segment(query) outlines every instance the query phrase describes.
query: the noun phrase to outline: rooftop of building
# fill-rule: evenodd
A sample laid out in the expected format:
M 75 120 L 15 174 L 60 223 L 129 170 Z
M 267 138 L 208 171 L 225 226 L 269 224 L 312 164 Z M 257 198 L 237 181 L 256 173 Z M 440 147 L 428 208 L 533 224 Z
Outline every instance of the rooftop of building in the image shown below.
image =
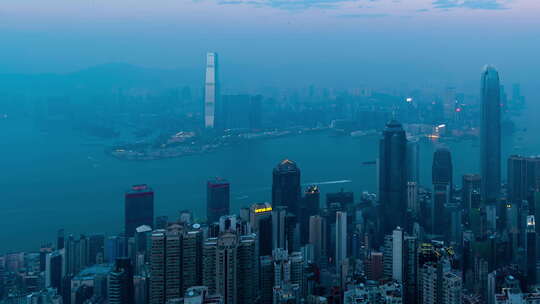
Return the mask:
M 133 185 L 127 192 L 126 190 L 126 195 L 132 195 L 149 194 L 153 194 L 153 191 L 151 187 L 150 187 L 146 184 L 139 184 L 137 185 Z
M 229 186 L 229 181 L 223 178 L 217 177 L 216 178 L 208 180 L 208 182 L 207 183 L 209 187 L 222 187 Z
M 86 268 L 79 272 L 73 279 L 74 280 L 89 280 L 94 278 L 97 276 L 101 276 L 108 275 L 112 270 L 113 266 L 110 264 L 98 264 Z
M 136 230 L 137 233 L 140 233 L 152 231 L 152 228 L 150 226 L 146 225 L 142 225 L 136 228 Z
M 393 119 L 388 122 L 387 121 L 386 128 L 388 129 L 392 129 L 397 128 L 402 129 L 402 124 L 396 120 L 394 119 Z
M 282 172 L 286 172 L 297 171 L 298 169 L 296 162 L 293 161 L 289 159 L 285 159 L 281 161 L 274 170 L 277 171 Z
M 316 185 L 312 185 L 308 186 L 305 192 L 307 194 L 313 194 L 320 193 L 319 187 Z

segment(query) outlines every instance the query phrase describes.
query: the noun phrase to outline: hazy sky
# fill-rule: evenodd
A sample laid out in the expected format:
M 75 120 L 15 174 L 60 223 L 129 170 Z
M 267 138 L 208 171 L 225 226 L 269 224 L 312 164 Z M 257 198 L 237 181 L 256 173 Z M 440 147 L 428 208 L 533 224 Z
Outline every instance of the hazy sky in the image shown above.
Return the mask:
M 538 83 L 534 71 L 540 70 L 540 1 L 534 0 L 162 0 L 2 0 L 0 6 L 0 72 L 34 73 L 39 72 L 68 72 L 104 63 L 119 62 L 162 68 L 197 67 L 204 64 L 204 52 L 211 50 L 220 52 L 223 72 L 239 86 L 258 85 L 302 85 L 308 83 L 325 84 L 329 86 L 350 85 L 385 85 L 393 83 L 424 84 L 430 82 L 457 84 L 478 79 L 482 64 L 492 63 L 499 67 L 503 78 L 532 85 Z

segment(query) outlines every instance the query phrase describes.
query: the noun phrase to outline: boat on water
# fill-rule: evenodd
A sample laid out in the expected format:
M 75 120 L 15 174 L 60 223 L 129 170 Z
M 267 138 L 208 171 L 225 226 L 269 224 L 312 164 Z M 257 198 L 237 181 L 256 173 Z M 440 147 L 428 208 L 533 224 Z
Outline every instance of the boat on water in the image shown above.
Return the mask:
M 370 135 L 377 134 L 377 131 L 375 130 L 369 130 L 365 131 L 359 130 L 358 131 L 354 131 L 350 133 L 350 136 L 353 137 L 361 137 Z

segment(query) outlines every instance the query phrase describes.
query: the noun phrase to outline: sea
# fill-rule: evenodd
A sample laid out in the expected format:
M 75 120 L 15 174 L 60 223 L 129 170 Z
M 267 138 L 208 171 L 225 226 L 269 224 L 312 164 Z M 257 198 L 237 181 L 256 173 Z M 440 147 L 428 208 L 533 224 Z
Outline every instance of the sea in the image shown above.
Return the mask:
M 379 135 L 361 137 L 333 136 L 328 133 L 315 133 L 250 142 L 208 153 L 177 158 L 146 161 L 131 161 L 116 159 L 105 152 L 108 142 L 82 136 L 76 131 L 64 128 L 44 129 L 31 119 L 12 117 L 1 117 L 0 125 L 0 253 L 37 250 L 41 245 L 54 241 L 58 229 L 65 229 L 66 233 L 74 235 L 100 233 L 111 235 L 121 232 L 123 224 L 124 193 L 134 184 L 147 184 L 155 190 L 155 215 L 166 215 L 175 220 L 180 210 L 191 209 L 196 219 L 205 217 L 206 180 L 219 176 L 231 182 L 231 209 L 234 213 L 241 207 L 257 202 L 271 201 L 272 170 L 280 161 L 286 158 L 296 161 L 301 171 L 301 180 L 304 185 L 317 184 L 321 187 L 321 205 L 327 192 L 353 191 L 357 198 L 365 191 L 376 192 L 376 165 L 363 163 L 376 160 L 378 156 Z M 422 184 L 430 187 L 432 155 L 437 146 L 444 145 L 450 148 L 453 160 L 455 184 L 460 186 L 463 173 L 479 173 L 479 140 L 457 140 L 453 141 L 428 141 L 420 143 L 420 179 Z M 515 118 L 517 132 L 503 137 L 503 179 L 506 179 L 506 157 L 511 154 L 540 155 L 540 112 L 531 107 Z

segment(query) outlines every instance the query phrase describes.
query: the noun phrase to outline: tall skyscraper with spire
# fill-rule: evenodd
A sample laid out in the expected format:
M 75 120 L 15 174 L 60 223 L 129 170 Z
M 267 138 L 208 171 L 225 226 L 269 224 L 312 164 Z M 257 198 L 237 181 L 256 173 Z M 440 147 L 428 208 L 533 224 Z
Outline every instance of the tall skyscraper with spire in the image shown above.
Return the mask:
M 490 203 L 496 202 L 500 195 L 501 173 L 501 115 L 500 110 L 501 106 L 500 93 L 500 83 L 498 71 L 492 66 L 487 65 L 484 69 L 481 78 L 481 124 L 480 128 L 481 144 L 481 153 L 480 157 L 482 181 L 482 195 L 485 202 Z
M 207 53 L 206 70 L 205 82 L 204 99 L 204 122 L 206 128 L 214 128 L 215 126 L 217 103 L 219 99 L 219 91 L 218 68 L 218 54 L 213 52 Z

